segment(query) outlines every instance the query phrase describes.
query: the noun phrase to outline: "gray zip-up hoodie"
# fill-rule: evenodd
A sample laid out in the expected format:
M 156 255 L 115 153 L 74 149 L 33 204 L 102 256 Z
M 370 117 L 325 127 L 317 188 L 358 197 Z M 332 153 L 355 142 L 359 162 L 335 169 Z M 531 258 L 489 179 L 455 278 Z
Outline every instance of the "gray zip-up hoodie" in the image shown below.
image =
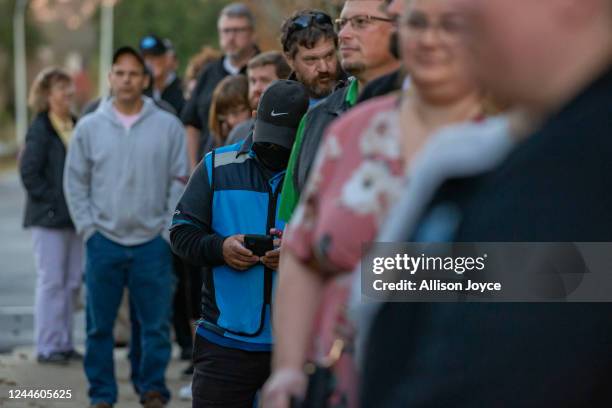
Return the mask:
M 85 241 L 96 231 L 115 242 L 127 246 L 142 244 L 160 235 L 168 241 L 168 229 L 174 208 L 184 188 L 188 173 L 184 128 L 175 116 L 158 108 L 150 98 L 143 97 L 144 104 L 138 119 L 128 130 L 120 122 L 114 110 L 112 98 L 102 102 L 96 111 L 84 117 L 78 124 L 68 150 L 64 173 L 64 192 L 74 224 Z

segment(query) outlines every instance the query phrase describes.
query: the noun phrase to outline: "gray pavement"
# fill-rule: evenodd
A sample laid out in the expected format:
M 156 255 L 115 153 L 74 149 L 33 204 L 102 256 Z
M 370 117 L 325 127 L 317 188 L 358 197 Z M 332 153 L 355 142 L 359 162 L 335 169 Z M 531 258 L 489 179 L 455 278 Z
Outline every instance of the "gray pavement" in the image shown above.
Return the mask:
M 57 408 L 88 407 L 87 384 L 81 363 L 73 363 L 64 367 L 41 365 L 36 362 L 33 346 L 33 314 L 34 292 L 36 276 L 33 257 L 30 233 L 21 227 L 24 195 L 17 173 L 13 171 L 0 173 L 0 408 Z M 118 349 L 115 355 L 115 364 L 119 388 L 120 399 L 116 407 L 123 408 L 140 407 L 129 381 L 129 367 L 124 349 Z M 186 408 L 191 406 L 190 402 L 179 401 L 177 396 L 179 388 L 187 383 L 188 379 L 181 378 L 180 372 L 188 365 L 174 358 L 167 371 L 168 384 L 174 396 L 168 407 Z M 72 398 L 63 400 L 35 399 L 10 399 L 10 390 L 72 390 Z M 75 337 L 77 348 L 83 351 L 84 337 L 84 315 L 81 310 L 75 317 Z

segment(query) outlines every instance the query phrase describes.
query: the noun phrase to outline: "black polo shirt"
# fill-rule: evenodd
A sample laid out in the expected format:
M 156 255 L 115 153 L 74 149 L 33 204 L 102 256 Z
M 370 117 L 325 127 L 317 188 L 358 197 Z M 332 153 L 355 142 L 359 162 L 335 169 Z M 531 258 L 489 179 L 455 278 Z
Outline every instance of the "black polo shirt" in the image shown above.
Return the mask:
M 190 99 L 186 103 L 181 113 L 181 119 L 185 125 L 193 126 L 201 131 L 199 157 L 201 158 L 212 145 L 212 141 L 208 127 L 208 118 L 214 90 L 220 81 L 231 73 L 226 70 L 224 64 L 224 56 L 206 66 L 200 74 L 195 88 Z M 239 72 L 244 74 L 246 71 L 246 66 Z

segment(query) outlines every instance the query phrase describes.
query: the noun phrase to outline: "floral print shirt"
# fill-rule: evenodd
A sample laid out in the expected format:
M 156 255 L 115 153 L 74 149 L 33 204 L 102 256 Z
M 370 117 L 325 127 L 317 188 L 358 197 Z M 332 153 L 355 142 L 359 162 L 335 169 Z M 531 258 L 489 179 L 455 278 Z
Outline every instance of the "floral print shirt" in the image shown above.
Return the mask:
M 405 165 L 401 152 L 401 137 L 399 117 L 398 96 L 394 95 L 375 99 L 349 111 L 329 127 L 324 138 L 305 191 L 286 231 L 283 247 L 305 263 L 315 262 L 319 266 L 316 270 L 327 275 L 335 275 L 352 271 L 361 258 L 363 245 L 369 243 L 376 237 L 378 230 L 388 211 L 400 195 L 405 179 Z

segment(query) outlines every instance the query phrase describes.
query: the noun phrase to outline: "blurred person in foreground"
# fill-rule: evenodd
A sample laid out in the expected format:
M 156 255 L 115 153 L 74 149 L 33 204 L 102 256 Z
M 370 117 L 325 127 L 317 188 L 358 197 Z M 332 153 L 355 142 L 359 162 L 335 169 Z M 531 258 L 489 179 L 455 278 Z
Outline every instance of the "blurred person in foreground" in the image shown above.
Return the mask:
M 283 187 L 283 199 L 281 203 L 280 216 L 284 221 L 289 221 L 305 185 L 325 130 L 330 123 L 356 104 L 360 91 L 373 79 L 399 69 L 399 63 L 389 51 L 389 42 L 395 29 L 394 21 L 380 9 L 382 0 L 347 0 L 344 4 L 340 17 L 336 22 L 336 31 L 338 36 L 341 67 L 348 74 L 354 77 L 347 85 L 335 91 L 323 101 L 314 106 L 302 120 L 296 138 Z
M 278 80 L 268 87 L 259 103 L 252 141 L 235 144 L 212 150 L 198 166 L 192 176 L 175 212 L 171 229 L 172 249 L 191 264 L 211 267 L 205 273 L 202 295 L 202 317 L 197 328 L 194 352 L 193 407 L 253 407 L 257 393 L 270 373 L 270 353 L 273 341 L 271 323 L 272 293 L 275 286 L 279 257 L 278 238 L 274 244 L 272 236 L 279 236 L 285 225 L 277 219 L 277 206 L 281 193 L 280 188 L 298 123 L 308 107 L 308 96 L 304 87 L 296 81 Z M 268 244 L 259 251 L 255 247 L 247 248 L 245 234 L 265 235 Z
M 220 59 L 206 67 L 199 77 L 195 88 L 181 115 L 182 120 L 186 127 L 187 137 L 187 148 L 190 166 L 192 171 L 214 144 L 208 126 L 209 113 L 213 92 L 217 84 L 226 76 L 244 73 L 248 61 L 259 52 L 256 42 L 255 19 L 251 10 L 245 5 L 241 3 L 231 3 L 222 9 L 218 20 L 217 27 L 219 35 L 220 49 L 224 52 L 224 56 Z
M 62 184 L 66 150 L 72 137 L 76 120 L 71 112 L 74 94 L 74 85 L 69 75 L 61 69 L 52 67 L 40 72 L 32 85 L 29 102 L 36 115 L 27 132 L 25 148 L 20 159 L 19 168 L 22 182 L 27 192 L 27 197 L 23 227 L 31 229 L 37 274 L 34 321 L 35 341 L 38 363 L 67 364 L 71 358 L 83 358 L 74 350 L 73 337 L 73 316 L 82 280 L 82 243 L 74 228 L 65 199 Z
M 131 47 L 122 47 L 114 52 L 109 80 L 113 97 L 102 102 L 100 107 L 80 121 L 69 149 L 64 176 L 64 189 L 72 218 L 86 245 L 87 335 L 84 367 L 89 383 L 89 395 L 93 408 L 111 407 L 117 400 L 117 387 L 114 370 L 112 330 L 125 286 L 129 289 L 131 315 L 136 317 L 141 336 L 130 339 L 141 344 L 141 356 L 137 373 L 132 373 L 134 386 L 145 408 L 163 407 L 171 395 L 165 383 L 165 372 L 171 356 L 170 331 L 170 317 L 174 284 L 171 253 L 167 229 L 188 173 L 183 126 L 176 117 L 158 108 L 151 99 L 142 95 L 146 83 L 144 59 Z
M 358 264 L 362 253 L 362 245 L 374 239 L 386 214 L 410 181 L 409 169 L 413 159 L 438 129 L 451 124 L 481 121 L 486 115 L 484 94 L 472 79 L 468 67 L 468 55 L 460 40 L 461 22 L 454 19 L 447 0 L 412 0 L 407 6 L 405 22 L 400 29 L 403 63 L 412 79 L 411 90 L 371 100 L 355 107 L 330 125 L 317 158 L 317 162 L 295 214 L 288 227 L 283 243 L 274 315 L 275 339 L 273 374 L 264 391 L 264 406 L 269 407 L 288 407 L 290 396 L 304 398 L 307 379 L 302 369 L 308 358 L 320 363 L 329 353 L 336 338 L 333 328 L 346 320 L 344 313 L 350 286 L 350 274 Z M 336 392 L 327 403 L 332 407 L 344 400 L 348 406 L 357 406 L 357 379 L 352 365 L 351 338 L 346 336 L 344 354 L 337 364 Z
M 214 148 L 220 147 L 227 144 L 227 140 L 232 130 L 237 126 L 247 121 L 251 118 L 252 114 L 249 103 L 248 92 L 248 81 L 245 75 L 240 74 L 226 77 L 217 85 L 214 91 L 209 116 L 209 122 L 208 126 L 214 141 Z
M 257 55 L 251 59 L 247 65 L 248 90 L 249 104 L 254 116 L 256 112 L 262 94 L 269 85 L 276 80 L 281 79 L 287 79 L 291 73 L 291 69 L 282 53 L 276 51 L 269 51 Z M 227 140 L 226 144 L 233 144 L 246 139 L 252 131 L 254 121 L 253 117 L 245 122 L 236 126 L 231 132 Z
M 150 85 L 145 94 L 157 101 L 162 100 L 171 105 L 175 111 L 179 116 L 185 104 L 182 87 L 182 83 L 176 72 L 176 55 L 170 40 L 164 40 L 152 34 L 142 38 L 139 43 L 139 48 L 152 75 L 152 80 Z
M 605 0 L 534 1 L 524 0 L 448 0 L 456 16 L 465 21 L 465 37 L 475 78 L 496 97 L 521 110 L 531 130 L 504 155 L 475 174 L 449 177 L 429 200 L 417 223 L 409 226 L 395 238 L 400 241 L 455 242 L 612 242 L 612 191 L 609 180 L 612 150 L 610 107 L 612 103 L 612 2 Z M 612 327 L 609 319 L 612 309 L 609 303 L 501 303 L 416 304 L 384 303 L 372 322 L 364 356 L 363 406 L 543 407 L 609 407 L 612 403 L 609 374 L 612 369 Z M 486 161 L 489 155 L 471 158 L 474 163 Z

